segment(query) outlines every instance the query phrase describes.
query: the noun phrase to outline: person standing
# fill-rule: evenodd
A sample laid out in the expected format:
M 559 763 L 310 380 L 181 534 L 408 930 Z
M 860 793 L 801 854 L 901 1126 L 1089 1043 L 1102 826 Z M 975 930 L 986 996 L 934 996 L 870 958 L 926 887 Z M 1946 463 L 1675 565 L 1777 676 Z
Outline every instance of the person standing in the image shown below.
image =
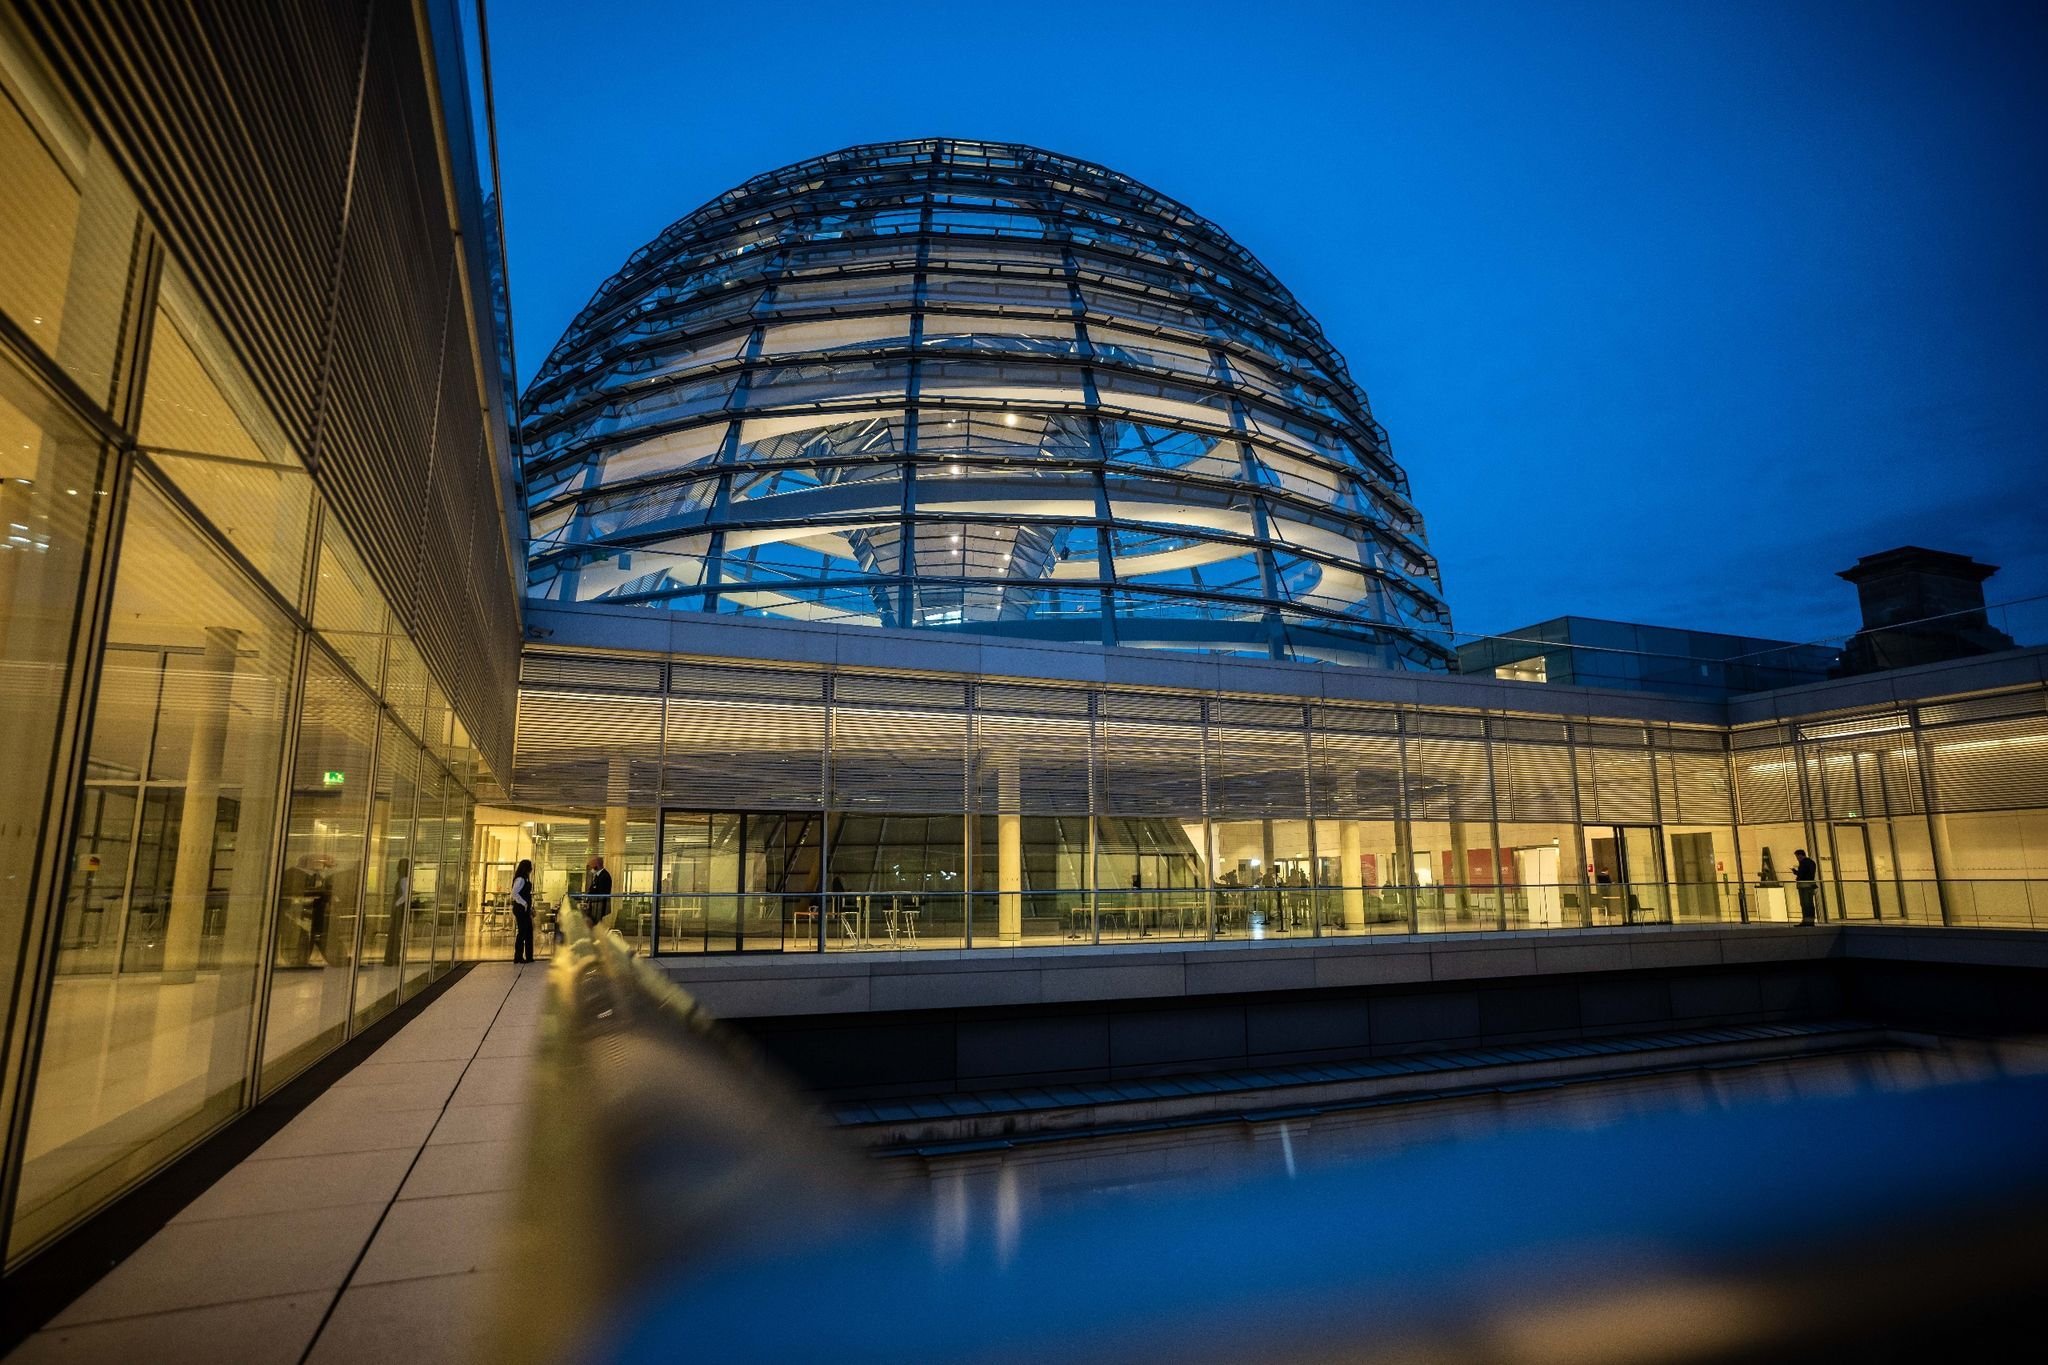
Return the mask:
M 612 876 L 606 868 L 602 856 L 592 855 L 588 861 L 584 902 L 586 918 L 594 932 L 611 910 Z
M 388 919 L 387 935 L 384 947 L 384 961 L 386 965 L 399 965 L 405 960 L 407 924 L 411 905 L 411 864 L 409 859 L 401 858 L 396 865 L 395 882 Z
M 514 962 L 533 962 L 534 925 L 532 895 L 532 860 L 522 859 L 517 866 L 511 883 L 510 900 L 515 923 Z
M 1819 869 L 1817 864 L 1803 848 L 1795 850 L 1794 877 L 1801 909 L 1801 924 L 1811 924 L 1819 922 Z

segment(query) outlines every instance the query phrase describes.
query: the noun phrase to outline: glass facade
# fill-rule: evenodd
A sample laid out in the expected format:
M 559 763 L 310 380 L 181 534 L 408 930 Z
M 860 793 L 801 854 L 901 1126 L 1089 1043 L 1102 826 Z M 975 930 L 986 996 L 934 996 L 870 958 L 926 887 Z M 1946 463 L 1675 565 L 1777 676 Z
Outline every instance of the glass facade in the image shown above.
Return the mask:
M 319 348 L 296 351 L 251 322 L 247 297 L 202 289 L 73 103 L 42 46 L 4 9 L 0 22 L 0 515 L 0 733 L 9 779 L 0 798 L 0 978 L 8 983 L 1 1207 L 10 1269 L 153 1173 L 480 946 L 464 908 L 474 793 L 489 774 L 450 698 L 419 642 L 436 611 L 388 592 L 394 547 L 344 524 L 340 501 L 316 474 L 316 438 L 274 381 L 281 370 L 320 371 Z M 436 517 L 413 517 L 409 553 L 457 563 Z M 449 396 L 475 404 L 477 366 L 447 368 Z M 396 464 L 424 466 L 434 452 L 424 446 L 386 450 Z M 348 450 L 326 449 L 329 474 L 348 465 Z M 427 355 L 423 382 L 431 391 L 442 357 Z M 410 12 L 391 32 L 416 43 Z
M 1449 618 L 1406 478 L 1342 359 L 1296 300 L 1245 250 L 1190 210 L 1114 172 L 1023 146 L 940 140 L 859 147 L 758 176 L 668 228 L 600 289 L 549 356 L 527 392 L 524 458 L 530 520 L 530 593 L 544 599 L 1427 669 L 1448 667 Z
M 1245 939 L 1800 920 L 1806 913 L 1793 868 L 1801 848 L 1816 860 L 1813 915 L 1827 920 L 2048 928 L 2048 696 L 2037 683 L 1967 700 L 1932 700 L 1873 717 L 1747 727 L 1449 709 L 1428 704 L 1346 704 L 1096 686 L 1042 684 L 529 651 L 520 715 L 516 789 L 575 815 L 505 817 L 510 842 L 478 879 L 504 881 L 512 857 L 535 856 L 549 907 L 580 891 L 584 855 L 599 848 L 627 876 L 615 884 L 617 925 L 637 947 L 656 952 L 1052 947 L 1109 941 Z

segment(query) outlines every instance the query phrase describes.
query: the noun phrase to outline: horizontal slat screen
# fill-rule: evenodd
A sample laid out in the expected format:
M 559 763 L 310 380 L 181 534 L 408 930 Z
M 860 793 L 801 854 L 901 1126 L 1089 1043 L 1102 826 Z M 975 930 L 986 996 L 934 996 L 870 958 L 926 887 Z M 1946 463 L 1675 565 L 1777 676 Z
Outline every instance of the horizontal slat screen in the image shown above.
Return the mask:
M 965 769 L 967 720 L 964 710 L 943 711 L 834 704 L 831 713 L 831 802 L 836 809 L 868 809 L 910 812 L 958 813 L 966 809 Z
M 1605 748 L 1581 748 L 1577 751 L 1582 817 L 1586 823 L 1655 823 L 1656 813 L 1649 751 Z
M 715 698 L 782 699 L 823 703 L 828 675 L 795 671 L 735 667 L 680 662 L 669 665 L 669 688 L 674 694 Z
M 1085 814 L 1091 809 L 1090 722 L 1070 717 L 996 715 L 984 713 L 974 716 L 970 782 L 974 810 L 982 813 Z
M 1361 734 L 1395 734 L 1400 730 L 1400 714 L 1392 709 L 1374 709 L 1351 707 L 1322 706 L 1311 709 L 1312 725 L 1314 729 Z
M 1733 758 L 1740 818 L 1745 824 L 1797 822 L 1803 818 L 1795 753 L 1789 746 L 1739 751 Z
M 1572 750 L 1561 744 L 1520 744 L 1502 744 L 1495 748 L 1494 760 L 1500 820 L 1526 822 L 1552 821 L 1569 822 L 1574 818 Z
M 1953 725 L 1929 731 L 1924 736 L 1937 808 L 1948 812 L 2048 806 L 2048 715 Z
M 551 802 L 588 805 L 652 804 L 657 800 L 662 746 L 662 701 L 656 697 L 530 689 L 521 694 L 516 762 L 521 792 L 543 790 Z M 603 735 L 602 744 L 592 744 L 592 735 Z
M 1100 715 L 1121 719 L 1169 721 L 1200 723 L 1204 718 L 1204 701 L 1201 697 L 1148 693 L 1127 693 L 1111 692 L 1102 694 L 1100 701 Z
M 1204 731 L 1199 725 L 1149 724 L 1137 721 L 1105 720 L 1100 722 L 1102 751 L 1101 774 L 1101 809 L 1108 814 L 1132 816 L 1152 815 L 1196 819 L 1204 812 Z
M 1439 739 L 1411 739 L 1407 741 L 1407 789 L 1410 820 L 1476 820 L 1488 818 L 1491 812 L 1486 746 L 1480 742 Z
M 2013 716 L 2040 715 L 2048 711 L 2048 690 L 2037 689 L 1924 705 L 1918 708 L 1918 717 L 1923 725 L 1936 726 L 1968 721 L 1994 719 Z
M 730 698 L 719 700 L 673 697 L 668 700 L 663 803 L 672 807 L 699 809 L 806 810 L 823 808 L 826 713 L 823 704 Z
M 497 364 L 480 356 L 462 319 L 472 308 L 460 289 L 430 71 L 411 0 L 342 0 L 327 4 L 166 4 L 111 0 L 25 0 L 21 12 L 72 80 L 178 264 L 220 325 L 251 382 L 300 456 L 478 747 L 503 777 L 512 772 L 519 637 L 516 588 L 496 492 L 498 463 L 483 430 L 483 379 Z
M 1209 741 L 1212 819 L 1231 819 L 1252 817 L 1303 818 L 1307 813 L 1305 733 L 1299 729 L 1212 728 Z
M 1314 759 L 1311 775 L 1313 813 L 1320 818 L 1369 819 L 1394 819 L 1398 815 L 1400 796 L 1400 743 L 1392 736 L 1378 736 L 1318 730 L 1314 737 Z
M 930 679 L 841 674 L 834 677 L 832 684 L 834 701 L 839 703 L 911 707 L 945 708 L 950 711 L 964 711 L 966 704 L 966 683 Z
M 1657 755 L 1663 820 L 1669 824 L 1733 824 L 1734 812 L 1728 765 L 1721 754 L 1680 752 Z
M 1411 712 L 1406 715 L 1408 733 L 1420 735 L 1457 736 L 1483 736 L 1486 728 L 1485 718 L 1475 715 L 1445 714 L 1426 712 Z
M 975 705 L 979 710 L 1013 714 L 1082 717 L 1089 716 L 1091 698 L 1088 692 L 1078 689 L 992 684 L 981 684 L 975 688 Z

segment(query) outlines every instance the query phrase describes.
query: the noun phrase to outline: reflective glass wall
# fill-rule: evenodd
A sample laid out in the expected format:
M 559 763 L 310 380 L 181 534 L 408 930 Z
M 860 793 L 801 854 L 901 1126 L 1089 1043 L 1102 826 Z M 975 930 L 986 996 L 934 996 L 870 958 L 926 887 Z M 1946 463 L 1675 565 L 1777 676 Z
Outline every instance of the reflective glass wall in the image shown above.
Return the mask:
M 619 926 L 637 945 L 664 952 L 1042 946 L 1150 939 L 1266 939 L 1813 919 L 2048 928 L 2048 697 L 2037 684 L 1965 701 L 1934 700 L 1869 718 L 1744 728 L 1113 689 L 532 652 L 527 656 L 515 771 L 521 796 L 553 810 L 577 851 L 625 849 L 625 836 L 660 844 L 659 863 L 616 885 Z M 581 861 L 546 897 L 574 897 Z
M 375 574 L 308 469 L 309 453 L 130 190 L 28 33 L 0 10 L 0 557 L 0 734 L 9 779 L 0 798 L 0 968 L 7 983 L 4 1210 L 10 1267 L 104 1205 L 483 945 L 468 915 L 465 879 L 481 756 Z

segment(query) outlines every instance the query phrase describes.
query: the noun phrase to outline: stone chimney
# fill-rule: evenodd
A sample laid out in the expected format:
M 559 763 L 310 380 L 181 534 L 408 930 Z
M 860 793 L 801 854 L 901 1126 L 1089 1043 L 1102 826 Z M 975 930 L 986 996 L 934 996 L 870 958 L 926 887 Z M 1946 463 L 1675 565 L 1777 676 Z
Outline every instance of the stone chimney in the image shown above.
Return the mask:
M 1850 675 L 1918 665 L 2015 648 L 2012 638 L 1991 626 L 1987 618 L 1983 583 L 1999 569 L 1963 555 L 1908 545 L 1865 557 L 1838 575 L 1857 587 L 1864 626 L 1845 646 L 1837 673 Z

